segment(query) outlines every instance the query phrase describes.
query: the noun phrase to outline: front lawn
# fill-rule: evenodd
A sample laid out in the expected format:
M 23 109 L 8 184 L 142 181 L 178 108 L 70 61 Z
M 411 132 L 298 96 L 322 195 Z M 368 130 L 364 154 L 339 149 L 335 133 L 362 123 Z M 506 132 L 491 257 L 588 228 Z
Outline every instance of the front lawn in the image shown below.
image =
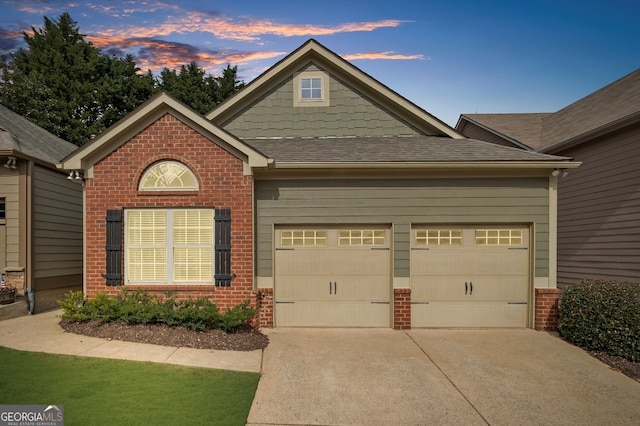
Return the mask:
M 0 404 L 40 404 L 63 405 L 65 425 L 215 425 L 245 425 L 258 382 L 259 374 L 177 366 L 163 364 L 27 352 L 0 347 L 0 362 L 3 370 L 0 376 Z

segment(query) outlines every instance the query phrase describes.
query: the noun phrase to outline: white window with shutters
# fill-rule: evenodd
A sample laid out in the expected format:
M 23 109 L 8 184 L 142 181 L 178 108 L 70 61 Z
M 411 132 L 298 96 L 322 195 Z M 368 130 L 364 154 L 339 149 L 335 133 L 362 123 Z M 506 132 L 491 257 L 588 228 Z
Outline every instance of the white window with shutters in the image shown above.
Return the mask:
M 125 211 L 125 259 L 126 279 L 128 283 L 209 283 L 213 281 L 214 261 L 214 209 L 169 209 L 165 210 L 147 209 L 130 209 Z

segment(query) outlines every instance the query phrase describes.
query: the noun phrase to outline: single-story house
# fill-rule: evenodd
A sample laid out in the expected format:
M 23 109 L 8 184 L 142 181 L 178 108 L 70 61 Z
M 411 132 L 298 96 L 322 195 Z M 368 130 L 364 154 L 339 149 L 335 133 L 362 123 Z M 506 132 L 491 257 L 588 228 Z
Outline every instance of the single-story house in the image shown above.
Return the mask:
M 463 114 L 455 128 L 465 136 L 536 152 L 571 157 L 583 163 L 581 167 L 561 178 L 558 190 L 558 287 L 562 288 L 585 279 L 628 281 L 640 283 L 640 170 L 638 166 L 640 159 L 640 68 L 616 81 L 554 113 L 528 114 Z
M 66 174 L 56 168 L 56 163 L 63 157 L 76 150 L 76 146 L 57 137 L 4 106 L 0 105 L 0 171 L 0 270 L 7 285 L 16 290 L 17 298 L 24 297 L 27 292 L 32 293 L 32 303 L 28 307 L 30 312 L 40 312 L 58 307 L 57 300 L 70 290 L 82 290 L 82 246 L 83 242 L 82 215 L 82 186 L 68 179 Z M 27 309 L 10 314 L 27 314 Z M 3 316 L 7 316 L 8 308 Z
M 167 95 L 160 93 L 89 143 L 60 161 L 59 168 L 85 176 L 85 292 L 89 298 L 100 292 L 116 294 L 120 285 L 160 294 L 170 290 L 182 298 L 206 296 L 224 309 L 248 299 L 260 309 L 260 326 L 391 327 L 553 327 L 553 300 L 555 288 L 556 171 L 580 166 L 570 158 L 521 150 L 469 139 L 314 40 L 309 40 L 204 117 Z

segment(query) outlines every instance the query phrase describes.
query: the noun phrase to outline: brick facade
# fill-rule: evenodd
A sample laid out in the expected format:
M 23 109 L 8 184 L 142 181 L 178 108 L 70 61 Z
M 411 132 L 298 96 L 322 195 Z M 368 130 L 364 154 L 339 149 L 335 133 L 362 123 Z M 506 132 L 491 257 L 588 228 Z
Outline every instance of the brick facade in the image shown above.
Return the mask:
M 394 295 L 393 328 L 396 330 L 405 330 L 411 328 L 411 288 L 394 288 Z
M 557 331 L 558 327 L 559 313 L 559 307 L 560 289 L 554 288 L 535 288 L 535 329 L 539 331 Z
M 171 115 L 166 114 L 113 151 L 94 166 L 93 178 L 86 180 L 86 295 L 91 298 L 100 292 L 116 295 L 121 290 L 117 287 L 107 286 L 104 279 L 106 251 L 106 211 L 133 208 L 175 208 L 186 207 L 231 208 L 231 262 L 233 278 L 229 287 L 217 287 L 212 284 L 200 285 L 127 285 L 128 288 L 140 288 L 161 296 L 167 291 L 173 291 L 179 299 L 206 297 L 224 310 L 249 299 L 255 307 L 256 297 L 252 284 L 253 250 L 252 225 L 252 177 L 244 175 L 242 161 Z M 176 160 L 188 166 L 198 179 L 199 189 L 195 191 L 138 191 L 139 180 L 148 167 L 160 160 Z

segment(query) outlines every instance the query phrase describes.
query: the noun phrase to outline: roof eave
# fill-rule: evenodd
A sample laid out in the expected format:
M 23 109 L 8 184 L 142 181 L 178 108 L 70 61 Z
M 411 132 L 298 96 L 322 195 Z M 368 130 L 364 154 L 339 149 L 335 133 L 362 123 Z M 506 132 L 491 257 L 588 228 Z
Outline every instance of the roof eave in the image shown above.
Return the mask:
M 498 161 L 476 162 L 281 162 L 275 161 L 271 167 L 278 169 L 415 169 L 446 170 L 495 169 L 574 169 L 579 167 L 582 163 L 569 160 L 563 161 Z

